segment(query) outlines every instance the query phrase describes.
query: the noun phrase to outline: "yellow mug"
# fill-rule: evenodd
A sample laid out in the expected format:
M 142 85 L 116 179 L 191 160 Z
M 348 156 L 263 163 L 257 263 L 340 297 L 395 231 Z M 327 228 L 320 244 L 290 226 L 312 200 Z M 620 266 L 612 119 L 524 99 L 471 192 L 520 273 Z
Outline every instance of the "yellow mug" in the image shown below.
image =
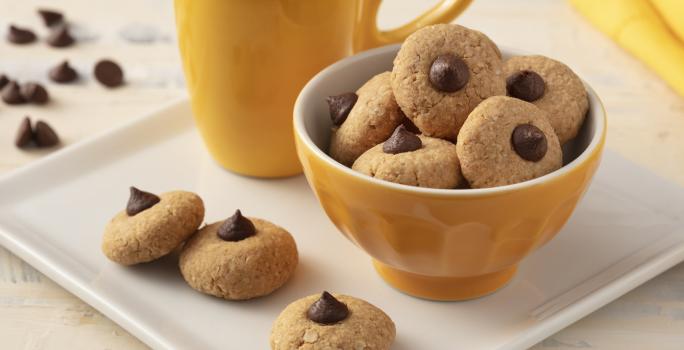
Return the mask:
M 324 67 L 341 58 L 365 49 L 400 41 L 417 29 L 423 26 L 452 20 L 468 6 L 471 0 L 444 0 L 408 24 L 390 31 L 379 31 L 376 25 L 376 19 L 381 0 L 174 0 L 179 44 L 196 124 L 211 155 L 223 167 L 240 174 L 259 177 L 281 177 L 301 173 L 301 167 L 296 154 L 292 128 L 292 108 L 299 91 L 312 76 Z

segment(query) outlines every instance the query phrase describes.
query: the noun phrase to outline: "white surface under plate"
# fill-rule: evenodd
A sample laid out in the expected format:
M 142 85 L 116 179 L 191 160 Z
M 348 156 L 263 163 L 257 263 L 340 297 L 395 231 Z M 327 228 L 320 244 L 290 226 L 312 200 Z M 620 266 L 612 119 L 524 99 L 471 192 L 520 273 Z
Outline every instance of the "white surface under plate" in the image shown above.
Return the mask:
M 594 183 L 565 228 L 554 240 L 525 260 L 511 283 L 496 294 L 466 302 L 432 302 L 407 296 L 387 286 L 373 270 L 369 257 L 338 233 L 323 212 L 302 176 L 277 180 L 261 180 L 234 175 L 218 167 L 206 153 L 193 126 L 188 102 L 181 102 L 118 129 L 63 150 L 0 179 L 0 243 L 99 310 L 154 348 L 185 349 L 266 349 L 272 321 L 288 303 L 300 297 L 326 290 L 353 295 L 367 300 L 385 310 L 397 324 L 395 350 L 426 349 L 522 349 L 532 345 L 642 283 L 684 259 L 684 234 L 683 225 L 684 190 L 607 151 Z M 205 202 L 207 223 L 224 219 L 240 207 L 245 214 L 266 218 L 290 230 L 300 249 L 300 264 L 293 279 L 271 296 L 245 302 L 230 302 L 200 294 L 187 286 L 179 273 L 175 255 L 143 266 L 125 268 L 108 261 L 100 251 L 101 232 L 106 222 L 126 204 L 130 184 L 154 192 L 183 189 L 199 192 Z

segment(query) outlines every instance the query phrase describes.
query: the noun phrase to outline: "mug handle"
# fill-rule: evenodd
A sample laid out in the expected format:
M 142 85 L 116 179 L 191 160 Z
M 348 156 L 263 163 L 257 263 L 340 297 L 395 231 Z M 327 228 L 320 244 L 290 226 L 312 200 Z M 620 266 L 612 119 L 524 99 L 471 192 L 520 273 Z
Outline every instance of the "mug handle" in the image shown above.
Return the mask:
M 382 0 L 361 0 L 359 11 L 357 15 L 357 24 L 353 46 L 353 51 L 358 52 L 375 47 L 403 41 L 407 37 L 416 30 L 428 25 L 440 23 L 448 23 L 462 13 L 470 4 L 473 0 L 443 0 L 427 11 L 412 21 L 397 28 L 387 31 L 382 31 L 377 28 L 377 14 Z

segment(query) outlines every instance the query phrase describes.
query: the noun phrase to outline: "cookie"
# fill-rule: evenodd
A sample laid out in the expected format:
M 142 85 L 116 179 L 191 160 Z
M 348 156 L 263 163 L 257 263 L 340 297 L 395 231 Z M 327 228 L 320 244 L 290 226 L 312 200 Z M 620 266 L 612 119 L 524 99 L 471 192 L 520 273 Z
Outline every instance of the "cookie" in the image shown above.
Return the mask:
M 286 230 L 265 220 L 243 217 L 239 210 L 234 215 L 225 221 L 217 222 L 204 227 L 184 245 L 179 262 L 180 270 L 187 283 L 193 288 L 204 293 L 231 300 L 242 300 L 267 295 L 282 286 L 292 275 L 298 263 L 298 253 L 294 239 Z
M 102 251 L 110 260 L 125 265 L 131 265 L 151 261 L 168 254 L 196 232 L 204 217 L 204 206 L 200 197 L 193 193 L 182 191 L 167 192 L 158 196 L 131 187 L 131 193 L 127 208 L 116 215 L 105 227 L 102 245 Z
M 483 188 L 507 185 L 525 181 L 542 176 L 560 168 L 562 164 L 562 153 L 560 144 L 553 128 L 546 117 L 547 113 L 530 103 L 514 98 L 503 96 L 495 96 L 487 99 L 473 110 L 460 131 L 456 145 L 463 175 L 473 188 Z
M 505 62 L 504 67 L 508 95 L 532 103 L 547 113 L 549 120 L 559 139 L 561 145 L 576 137 L 578 132 L 584 121 L 588 108 L 588 99 L 586 90 L 581 80 L 569 67 L 562 63 L 544 56 L 536 55 L 534 56 L 521 56 L 513 57 Z
M 463 183 L 456 146 L 448 141 L 411 133 L 403 125 L 398 127 L 389 139 L 383 143 L 375 146 L 363 154 L 354 162 L 352 169 L 372 177 L 396 183 L 421 187 L 438 188 L 459 188 Z
M 426 136 L 455 140 L 461 127 L 468 115 L 480 102 L 488 97 L 506 94 L 501 57 L 496 47 L 484 34 L 455 24 L 439 24 L 426 27 L 410 35 L 402 45 L 395 59 L 391 77 L 391 86 L 398 104 L 403 111 Z
M 270 345 L 272 350 L 286 350 L 297 349 L 301 350 L 328 349 L 373 350 L 384 350 L 389 349 L 394 340 L 396 332 L 394 323 L 383 311 L 367 302 L 350 296 L 335 294 L 334 296 L 326 292 L 321 295 L 312 295 L 298 300 L 288 305 L 282 312 L 275 321 L 270 335 Z
M 372 147 L 386 140 L 405 117 L 396 102 L 390 84 L 390 72 L 384 72 L 373 77 L 356 91 L 357 98 L 345 121 L 333 130 L 329 151 L 330 155 L 339 162 L 350 167 L 360 155 Z

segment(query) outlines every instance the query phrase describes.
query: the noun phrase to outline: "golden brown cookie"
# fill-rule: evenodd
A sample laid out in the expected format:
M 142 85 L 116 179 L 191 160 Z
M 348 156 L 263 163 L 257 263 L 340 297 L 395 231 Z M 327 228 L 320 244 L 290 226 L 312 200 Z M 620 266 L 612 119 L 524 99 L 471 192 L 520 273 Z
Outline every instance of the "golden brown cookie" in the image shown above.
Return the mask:
M 117 214 L 105 227 L 102 245 L 102 251 L 111 260 L 124 265 L 131 265 L 155 260 L 169 253 L 194 234 L 204 218 L 204 206 L 200 197 L 191 192 L 179 191 L 168 192 L 157 196 L 132 187 L 127 209 Z
M 238 210 L 235 215 L 225 221 L 217 222 L 203 228 L 185 244 L 180 256 L 179 266 L 184 279 L 193 288 L 204 293 L 231 300 L 243 300 L 267 295 L 282 286 L 292 275 L 298 263 L 298 253 L 294 239 L 286 230 L 262 219 L 243 217 Z
M 270 338 L 270 345 L 272 350 L 313 350 L 317 349 L 382 350 L 390 349 L 396 334 L 395 326 L 391 319 L 380 309 L 362 300 L 349 296 L 336 294 L 333 296 L 325 292 L 321 295 L 313 295 L 297 300 L 286 307 L 274 322 Z
M 495 96 L 487 99 L 472 111 L 460 132 L 458 137 L 457 148 L 463 174 L 473 188 L 485 188 L 513 184 L 542 176 L 560 168 L 562 164 L 562 153 L 559 141 L 551 125 L 546 117 L 546 113 L 532 104 L 518 99 L 504 96 Z
M 506 61 L 504 67 L 508 95 L 530 102 L 546 112 L 550 122 L 558 137 L 561 145 L 575 137 L 583 123 L 588 109 L 588 99 L 586 90 L 581 80 L 569 67 L 562 63 L 544 56 L 537 55 L 533 56 L 519 56 L 513 57 Z
M 482 33 L 454 24 L 439 24 L 426 27 L 409 36 L 403 44 L 395 59 L 391 79 L 391 85 L 398 104 L 403 111 L 426 136 L 437 137 L 455 141 L 461 127 L 470 112 L 486 97 L 506 94 L 501 58 L 495 45 Z

